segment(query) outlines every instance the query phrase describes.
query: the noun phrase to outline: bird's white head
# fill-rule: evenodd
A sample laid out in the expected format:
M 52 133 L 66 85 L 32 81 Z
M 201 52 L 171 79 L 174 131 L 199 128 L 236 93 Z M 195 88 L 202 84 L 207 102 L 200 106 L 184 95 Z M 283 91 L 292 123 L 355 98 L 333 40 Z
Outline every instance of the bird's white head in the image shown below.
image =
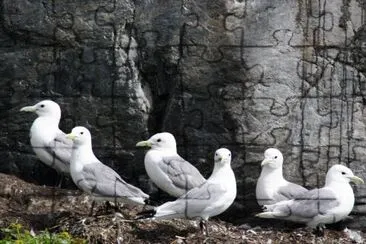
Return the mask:
M 147 140 L 145 141 L 141 141 L 136 144 L 137 147 L 149 147 L 153 149 L 162 150 L 171 150 L 175 152 L 176 152 L 176 141 L 174 137 L 171 133 L 167 132 L 163 132 L 154 135 Z
M 27 106 L 20 109 L 20 111 L 28 112 L 32 112 L 36 113 L 39 117 L 49 117 L 56 120 L 60 120 L 61 116 L 61 111 L 60 107 L 56 102 L 49 100 L 43 100 L 32 106 Z
M 268 148 L 264 153 L 264 159 L 261 164 L 262 167 L 268 167 L 266 166 L 273 168 L 282 168 L 283 162 L 283 156 L 281 152 L 278 149 L 274 148 Z
M 80 126 L 77 126 L 72 129 L 71 133 L 67 134 L 66 137 L 70 139 L 75 143 L 73 144 L 80 145 L 91 144 L 91 135 L 88 129 L 84 127 Z
M 231 154 L 230 150 L 229 150 L 225 148 L 221 148 L 217 150 L 216 151 L 214 157 L 215 165 L 219 165 L 222 166 L 229 164 L 230 166 L 231 160 Z
M 343 165 L 337 164 L 335 165 L 333 165 L 328 171 L 326 177 L 326 184 L 332 183 L 333 182 L 348 183 L 352 182 L 356 184 L 363 184 L 364 182 L 362 179 L 354 175 L 352 171 L 347 167 Z

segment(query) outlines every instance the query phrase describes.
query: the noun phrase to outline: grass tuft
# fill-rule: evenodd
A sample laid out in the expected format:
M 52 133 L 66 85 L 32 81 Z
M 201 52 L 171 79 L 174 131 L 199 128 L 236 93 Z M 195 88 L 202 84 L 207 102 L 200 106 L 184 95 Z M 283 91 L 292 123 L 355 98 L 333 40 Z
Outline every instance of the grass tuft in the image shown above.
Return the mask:
M 59 244 L 85 244 L 88 242 L 85 240 L 80 238 L 76 238 L 72 237 L 72 235 L 65 231 L 58 233 L 52 233 L 47 230 L 42 231 L 36 234 L 33 230 L 26 230 L 21 224 L 17 223 L 11 223 L 8 227 L 4 228 L 0 228 L 0 244 Z

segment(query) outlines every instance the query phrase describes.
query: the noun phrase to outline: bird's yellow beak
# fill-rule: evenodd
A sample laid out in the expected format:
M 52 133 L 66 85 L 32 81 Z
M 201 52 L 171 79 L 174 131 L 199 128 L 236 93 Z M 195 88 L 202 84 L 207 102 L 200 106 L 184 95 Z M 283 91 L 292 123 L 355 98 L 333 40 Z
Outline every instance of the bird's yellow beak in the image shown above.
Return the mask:
M 363 179 L 360 179 L 362 178 L 355 176 L 351 176 L 353 177 L 349 177 L 350 181 L 356 184 L 363 184 L 364 183 Z
M 73 140 L 75 140 L 75 139 L 77 136 L 75 134 L 71 133 L 67 134 L 66 133 L 66 138 Z
M 26 106 L 22 108 L 19 110 L 22 112 L 35 112 L 36 111 L 36 107 L 34 106 Z
M 152 145 L 150 141 L 141 141 L 137 143 L 136 146 L 137 147 L 149 147 L 149 149 Z
M 264 159 L 261 164 L 262 167 L 271 163 L 273 161 L 270 159 Z

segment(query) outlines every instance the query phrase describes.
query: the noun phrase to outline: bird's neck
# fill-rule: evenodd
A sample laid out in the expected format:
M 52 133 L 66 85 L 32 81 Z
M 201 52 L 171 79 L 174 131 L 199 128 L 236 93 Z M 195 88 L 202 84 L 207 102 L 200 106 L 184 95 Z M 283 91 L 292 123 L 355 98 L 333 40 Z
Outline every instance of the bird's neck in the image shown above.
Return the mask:
M 209 179 L 214 179 L 222 177 L 228 177 L 228 172 L 232 172 L 231 166 L 228 164 L 224 164 L 226 165 L 215 165 L 212 173 Z
M 211 182 L 215 184 L 220 184 L 223 189 L 234 191 L 233 194 L 236 195 L 236 180 L 235 175 L 230 165 L 226 163 L 226 165 L 215 166 L 213 171 L 211 175 L 207 180 L 207 182 Z
M 160 152 L 164 152 L 166 155 L 166 153 L 171 154 L 177 154 L 177 149 L 175 148 L 154 148 L 152 149 Z
M 94 163 L 99 160 L 96 157 L 93 152 L 91 143 L 88 143 L 80 145 L 75 145 L 74 143 L 73 147 L 71 163 L 76 162 L 76 161 L 83 164 L 84 165 L 91 163 Z
M 277 168 L 265 167 L 267 166 L 263 167 L 261 172 L 261 176 L 264 175 L 268 178 L 282 179 L 283 177 L 283 172 L 282 167 Z
M 47 116 L 41 116 L 43 117 L 38 117 L 34 122 L 32 126 L 48 128 L 54 128 L 58 129 L 60 119 L 58 118 L 51 117 Z
M 329 187 L 333 189 L 344 189 L 351 190 L 353 192 L 352 188 L 350 184 L 346 182 L 342 182 L 334 180 L 326 180 L 325 185 L 325 187 Z

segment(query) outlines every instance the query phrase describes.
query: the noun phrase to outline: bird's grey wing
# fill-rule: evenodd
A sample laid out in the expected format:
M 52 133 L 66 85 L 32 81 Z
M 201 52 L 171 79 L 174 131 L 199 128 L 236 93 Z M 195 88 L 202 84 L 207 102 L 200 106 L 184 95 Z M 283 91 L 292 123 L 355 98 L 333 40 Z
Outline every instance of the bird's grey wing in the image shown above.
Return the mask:
M 59 132 L 55 138 L 54 139 L 54 140 L 47 144 L 44 148 L 53 158 L 58 160 L 68 165 L 70 164 L 73 143 L 70 139 L 66 138 L 65 133 L 61 132 Z
M 284 205 L 278 202 L 278 206 L 280 206 L 279 212 L 286 213 L 304 218 L 312 218 L 319 214 L 324 215 L 331 209 L 339 205 L 339 201 L 337 200 L 335 195 L 332 191 L 328 189 L 321 188 L 319 189 L 315 189 L 307 191 L 302 194 L 298 195 L 293 201 L 290 201 L 290 204 Z
M 277 193 L 278 195 L 278 199 L 285 200 L 290 200 L 295 198 L 299 195 L 304 193 L 308 191 L 307 189 L 299 185 L 289 182 L 288 183 L 288 184 L 279 188 Z
M 182 214 L 188 217 L 195 217 L 190 215 L 196 213 L 201 213 L 205 209 L 209 207 L 211 203 L 215 203 L 219 200 L 222 195 L 226 193 L 226 190 L 219 184 L 210 183 L 206 181 L 205 183 L 198 187 L 196 187 L 191 190 L 177 199 L 178 200 L 164 204 L 159 208 L 167 208 L 163 210 L 168 213 L 169 211 L 172 215 L 177 214 Z
M 114 170 L 107 166 L 99 162 L 88 164 L 83 167 L 83 178 L 85 182 L 82 183 L 94 194 L 103 196 L 108 197 L 141 197 L 146 198 L 149 196 L 143 192 L 138 188 L 131 185 L 125 182 Z
M 191 189 L 200 185 L 205 182 L 205 178 L 201 175 L 197 168 L 195 167 L 187 161 L 182 158 L 178 155 L 174 156 L 164 157 L 164 158 L 160 165 L 161 169 L 168 175 L 174 185 L 175 186 L 183 190 L 189 191 Z

